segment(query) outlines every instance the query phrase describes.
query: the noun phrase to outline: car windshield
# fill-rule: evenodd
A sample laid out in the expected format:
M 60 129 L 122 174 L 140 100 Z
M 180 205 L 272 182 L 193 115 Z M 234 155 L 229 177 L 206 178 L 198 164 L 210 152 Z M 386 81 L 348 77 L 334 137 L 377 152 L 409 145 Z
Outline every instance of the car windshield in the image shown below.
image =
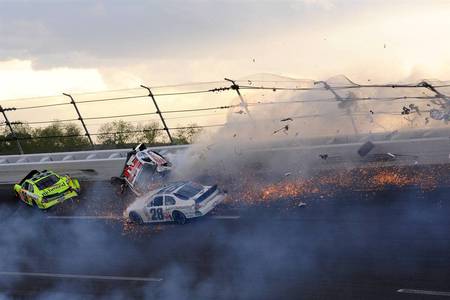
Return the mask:
M 52 175 L 46 177 L 36 182 L 37 187 L 41 190 L 45 189 L 55 184 L 59 181 L 59 179 L 56 175 L 52 174 Z
M 203 186 L 200 185 L 195 183 L 189 182 L 179 189 L 175 194 L 177 196 L 181 199 L 186 200 L 193 197 L 198 194 L 202 189 L 203 191 Z

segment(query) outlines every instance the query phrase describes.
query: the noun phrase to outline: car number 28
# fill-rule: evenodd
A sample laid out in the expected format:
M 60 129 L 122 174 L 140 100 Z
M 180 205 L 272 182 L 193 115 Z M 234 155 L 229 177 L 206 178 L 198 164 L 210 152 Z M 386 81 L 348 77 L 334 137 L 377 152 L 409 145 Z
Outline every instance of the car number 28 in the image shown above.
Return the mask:
M 151 216 L 151 220 L 157 221 L 158 220 L 162 220 L 164 219 L 163 210 L 162 208 L 151 208 L 150 211 Z

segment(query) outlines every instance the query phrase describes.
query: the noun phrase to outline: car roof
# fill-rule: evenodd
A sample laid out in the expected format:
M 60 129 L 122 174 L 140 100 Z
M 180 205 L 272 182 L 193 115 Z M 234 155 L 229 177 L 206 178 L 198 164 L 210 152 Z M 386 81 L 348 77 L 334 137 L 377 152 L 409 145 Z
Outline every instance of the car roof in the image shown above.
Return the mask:
M 51 175 L 57 175 L 54 172 L 46 170 L 37 173 L 30 178 L 31 181 L 33 182 L 37 182 Z
M 173 194 L 174 192 L 183 186 L 187 183 L 189 183 L 189 181 L 177 181 L 179 182 L 174 182 L 167 185 L 160 189 L 155 195 Z

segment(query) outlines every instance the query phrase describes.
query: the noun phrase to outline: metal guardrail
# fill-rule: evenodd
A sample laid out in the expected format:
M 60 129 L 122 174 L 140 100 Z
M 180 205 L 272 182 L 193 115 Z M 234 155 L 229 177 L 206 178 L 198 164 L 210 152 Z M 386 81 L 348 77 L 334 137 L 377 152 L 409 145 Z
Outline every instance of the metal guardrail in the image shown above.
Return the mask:
M 450 163 L 450 129 L 438 130 L 425 130 L 397 133 L 369 135 L 330 137 L 324 137 L 287 143 L 256 144 L 249 146 L 238 155 L 244 155 L 239 159 L 248 160 L 263 159 L 270 153 L 270 160 L 278 159 L 281 161 L 285 159 L 289 153 L 294 153 L 297 161 L 304 161 L 311 164 L 313 168 L 344 168 L 370 165 L 381 161 L 384 165 L 437 164 L 442 163 L 446 164 Z M 127 152 L 131 149 L 116 149 L 112 150 L 97 150 L 87 151 L 0 156 L 0 183 L 11 183 L 16 182 L 32 169 L 51 169 L 59 173 L 68 174 L 83 180 L 104 180 L 121 173 Z M 196 146 L 186 145 L 178 146 L 163 146 L 150 148 L 164 155 L 172 155 Z M 358 148 L 370 139 L 376 146 L 367 157 L 361 157 L 357 155 Z M 320 159 L 319 155 L 327 154 L 328 159 Z M 389 157 L 388 153 L 392 154 L 396 157 Z
M 98 150 L 70 152 L 50 153 L 19 155 L 10 155 L 0 156 L 0 183 L 11 183 L 16 182 L 33 169 L 50 169 L 62 174 L 68 174 L 80 179 L 99 180 L 105 180 L 112 176 L 120 174 L 122 168 L 127 154 L 131 149 Z M 179 146 L 174 146 L 152 147 L 151 149 L 155 150 L 164 155 L 187 149 L 189 145 L 183 145 Z

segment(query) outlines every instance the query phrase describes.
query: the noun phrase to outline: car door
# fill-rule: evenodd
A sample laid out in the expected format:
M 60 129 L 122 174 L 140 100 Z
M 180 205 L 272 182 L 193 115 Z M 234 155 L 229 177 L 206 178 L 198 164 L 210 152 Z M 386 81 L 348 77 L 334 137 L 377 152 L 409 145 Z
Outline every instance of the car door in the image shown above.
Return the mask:
M 168 221 L 172 221 L 173 220 L 172 213 L 176 206 L 176 200 L 173 196 L 169 195 L 165 195 L 164 200 L 164 219 Z
M 32 206 L 33 204 L 32 198 L 33 199 L 32 195 L 34 191 L 33 186 L 33 185 L 26 181 L 22 186 L 22 191 L 19 193 L 21 194 L 20 196 L 21 200 L 27 204 Z
M 149 221 L 152 222 L 160 222 L 164 221 L 163 204 L 163 198 L 165 198 L 161 195 L 157 195 L 159 196 L 155 196 L 153 200 L 147 205 L 146 210 L 147 216 Z

